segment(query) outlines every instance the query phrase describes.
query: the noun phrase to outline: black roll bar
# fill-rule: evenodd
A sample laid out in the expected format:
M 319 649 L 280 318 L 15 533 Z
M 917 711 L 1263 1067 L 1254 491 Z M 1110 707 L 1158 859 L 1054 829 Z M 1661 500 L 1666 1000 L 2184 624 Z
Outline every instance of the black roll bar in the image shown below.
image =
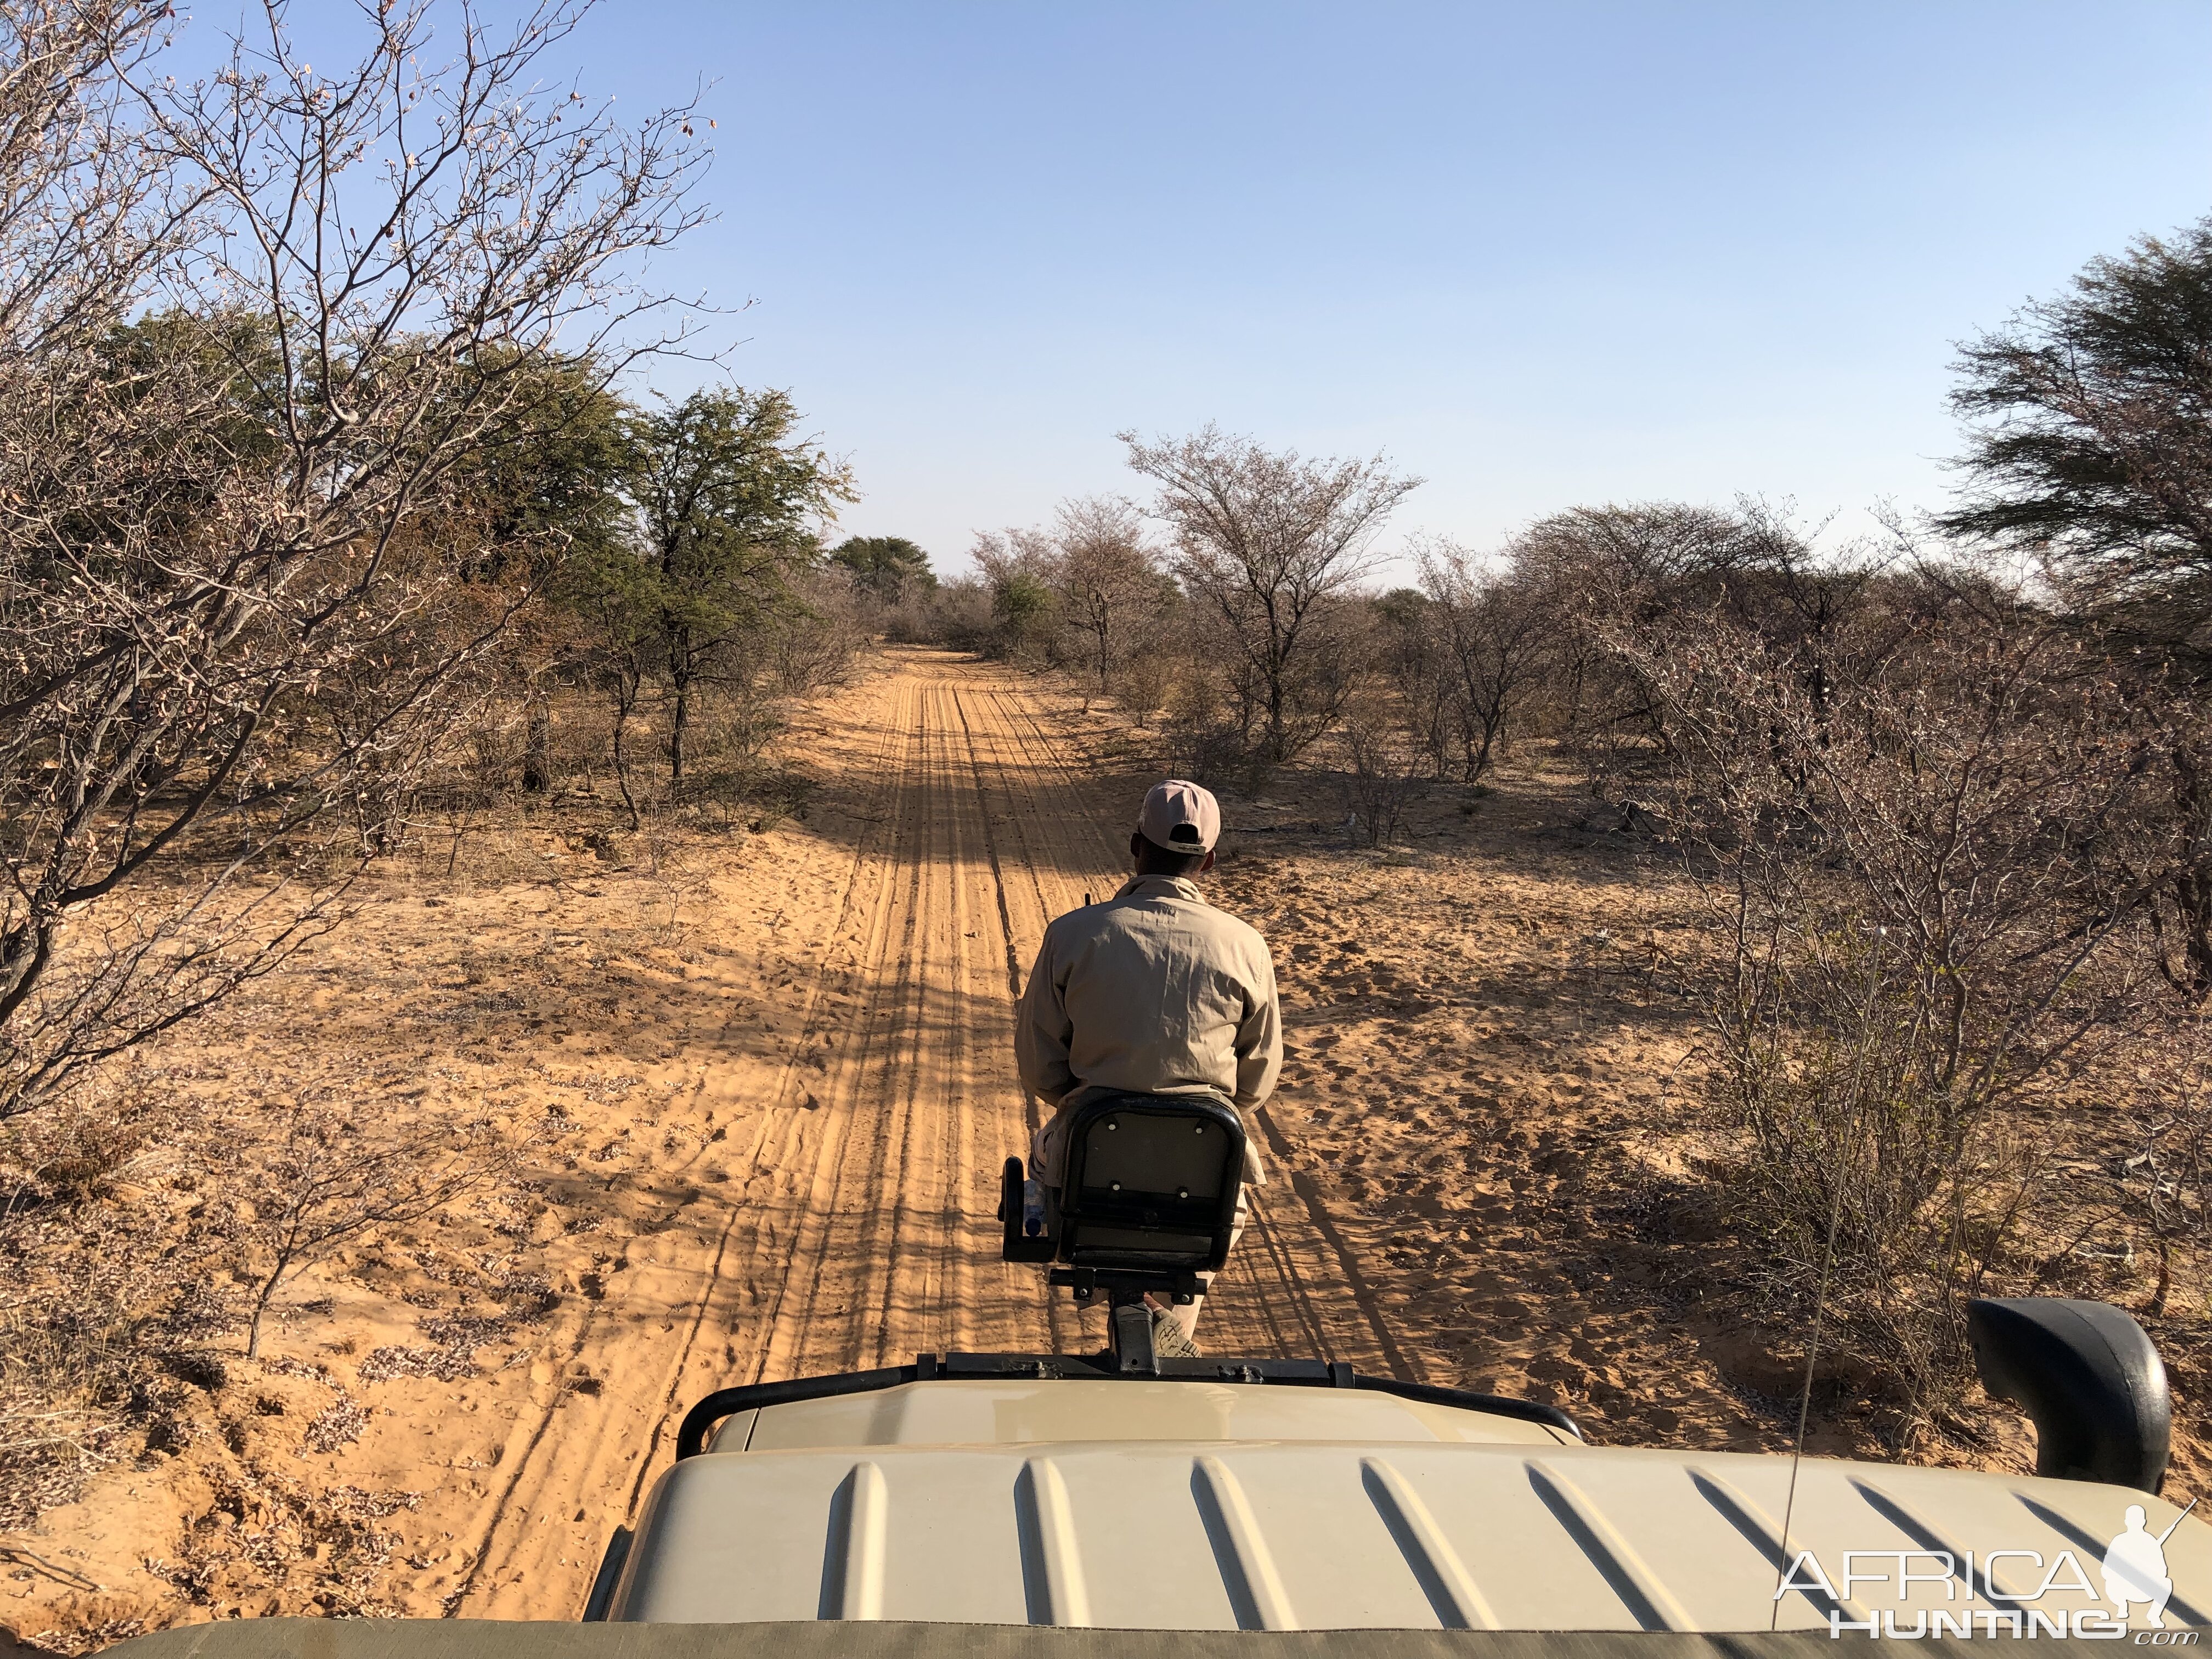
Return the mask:
M 745 1410 L 888 1389 L 917 1380 L 923 1374 L 918 1364 L 866 1371 L 741 1386 L 716 1390 L 702 1399 L 687 1412 L 678 1431 L 676 1456 L 681 1461 L 704 1450 L 708 1431 L 723 1419 Z M 934 1356 L 921 1357 L 933 1363 Z
M 1091 1356 L 955 1353 L 942 1356 L 921 1353 L 914 1364 L 718 1389 L 702 1399 L 687 1412 L 677 1433 L 676 1456 L 679 1461 L 702 1453 L 714 1425 L 739 1412 L 817 1399 L 882 1390 L 917 1381 L 1008 1379 L 1043 1380 L 1113 1380 L 1138 1374 L 1146 1380 L 1362 1389 L 1422 1402 L 1533 1422 L 1586 1439 L 1575 1419 L 1558 1407 L 1483 1393 L 1358 1374 L 1343 1362 L 1222 1358 L 1160 1358 L 1157 1372 L 1131 1373 L 1116 1367 L 1111 1353 Z

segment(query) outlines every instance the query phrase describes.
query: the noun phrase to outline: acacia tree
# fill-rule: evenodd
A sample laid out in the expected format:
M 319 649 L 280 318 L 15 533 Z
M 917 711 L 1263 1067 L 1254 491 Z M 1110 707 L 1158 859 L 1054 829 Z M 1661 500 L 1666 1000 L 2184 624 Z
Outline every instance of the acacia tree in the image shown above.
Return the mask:
M 1272 765 L 1291 759 L 1334 724 L 1351 682 L 1337 660 L 1346 643 L 1331 636 L 1337 605 L 1370 567 L 1370 544 L 1389 513 L 1421 480 L 1393 476 L 1383 456 L 1364 460 L 1305 460 L 1292 452 L 1272 452 L 1208 426 L 1189 438 L 1144 441 L 1133 432 L 1121 433 L 1130 467 L 1158 486 L 1153 512 L 1175 536 L 1175 571 L 1193 599 L 1213 615 L 1256 692 L 1260 757 Z
M 786 578 L 817 553 L 817 526 L 833 518 L 836 503 L 855 499 L 849 472 L 811 439 L 799 435 L 799 416 L 787 392 L 732 390 L 696 393 L 635 422 L 629 483 L 650 583 L 641 588 L 629 572 L 623 582 L 653 605 L 659 638 L 656 666 L 666 680 L 672 710 L 669 756 L 672 782 L 684 778 L 685 739 L 700 689 L 744 672 L 726 661 L 732 647 L 790 599 Z
M 610 752 L 617 784 L 633 830 L 642 828 L 642 817 L 631 780 L 628 738 L 630 727 L 647 702 L 661 644 L 659 592 L 652 568 L 624 544 L 584 549 L 563 573 L 556 592 L 568 612 L 580 619 L 585 633 L 582 652 L 587 674 L 614 705 Z
M 2142 237 L 2122 257 L 2094 259 L 2060 297 L 2031 305 L 1961 350 L 1952 404 L 1969 422 L 1959 505 L 1936 520 L 1940 528 L 1977 544 L 2035 558 L 2073 614 L 2112 646 L 2107 659 L 2151 709 L 2165 706 L 2178 733 L 2161 757 L 2172 830 L 2187 850 L 2148 902 L 2160 936 L 2159 958 L 2169 983 L 2195 1001 L 2212 996 L 2212 711 L 2204 693 L 2212 682 L 2212 216 L 2166 238 Z
M 659 302 L 624 280 L 632 255 L 667 243 L 697 222 L 685 112 L 667 111 L 627 131 L 580 93 L 544 87 L 542 58 L 574 28 L 581 8 L 554 0 L 501 40 L 462 13 L 441 67 L 425 3 L 362 10 L 360 57 L 332 75 L 301 62 L 273 0 L 213 76 L 180 85 L 161 76 L 152 28 L 170 8 L 27 3 L 0 31 L 0 808 L 6 832 L 0 904 L 0 1117 L 40 1103 L 83 1067 L 186 1017 L 280 959 L 330 917 L 346 870 L 391 844 L 416 780 L 479 696 L 486 663 L 529 591 L 474 580 L 484 534 L 459 483 L 465 459 L 515 414 L 556 343 L 608 375 L 671 337 L 640 322 Z M 337 808 L 345 838 L 307 853 L 304 832 Z
M 1969 423 L 1960 505 L 1937 520 L 1948 532 L 2042 559 L 2073 603 L 2144 638 L 2203 655 L 2212 622 L 2212 216 L 2166 238 L 2142 237 L 2122 257 L 2093 259 L 2060 297 L 2031 305 L 1961 349 L 1952 405 Z
M 1117 663 L 1127 653 L 1137 629 L 1160 609 L 1164 574 L 1145 535 L 1141 518 L 1129 503 L 1118 498 L 1097 496 L 1065 501 L 1057 511 L 1054 534 L 1054 579 L 1070 620 L 1091 636 L 1088 655 L 1103 694 Z
M 852 572 L 854 583 L 885 605 L 896 605 L 911 592 L 925 594 L 934 592 L 938 584 L 923 549 L 908 538 L 899 537 L 851 537 L 830 550 L 828 560 Z
M 1486 772 L 1547 659 L 1550 618 L 1527 592 L 1496 572 L 1484 570 L 1467 550 L 1448 541 L 1433 541 L 1419 549 L 1422 592 L 1429 602 L 1425 620 L 1437 647 L 1437 670 L 1450 729 L 1459 740 L 1463 779 L 1473 785 Z
M 488 432 L 457 471 L 457 510 L 472 518 L 480 547 L 464 567 L 471 581 L 515 586 L 532 594 L 559 592 L 569 565 L 597 563 L 622 545 L 629 528 L 628 504 L 620 491 L 633 462 L 630 409 L 592 362 L 553 356 L 532 371 L 507 420 Z M 520 781 L 526 792 L 544 792 L 552 785 L 552 704 L 549 689 L 569 640 L 558 606 L 532 606 L 522 617 L 505 653 L 522 686 L 527 731 Z

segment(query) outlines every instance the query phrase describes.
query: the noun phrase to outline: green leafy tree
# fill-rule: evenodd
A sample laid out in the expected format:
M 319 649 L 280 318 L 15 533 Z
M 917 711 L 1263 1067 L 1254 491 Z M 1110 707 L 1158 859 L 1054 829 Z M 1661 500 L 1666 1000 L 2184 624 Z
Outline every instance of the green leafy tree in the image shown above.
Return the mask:
M 969 555 L 981 574 L 990 597 L 991 629 L 985 645 L 988 655 L 1034 660 L 1045 654 L 1061 621 L 1054 579 L 1059 565 L 1059 548 L 1049 534 L 1038 530 L 1014 528 L 1000 532 L 978 532 Z
M 477 519 L 481 553 L 470 573 L 479 580 L 519 585 L 532 593 L 569 594 L 571 567 L 596 571 L 623 550 L 631 516 L 621 489 L 634 464 L 633 409 L 607 385 L 605 367 L 592 358 L 556 358 L 529 368 L 514 408 L 471 455 L 460 477 L 464 508 Z M 526 792 L 550 788 L 552 712 L 549 685 L 562 642 L 556 623 L 562 611 L 532 610 L 515 635 L 514 658 L 526 687 L 527 733 L 521 781 Z
M 605 368 L 590 358 L 557 358 L 522 368 L 523 386 L 501 422 L 487 432 L 459 473 L 464 509 L 477 515 L 486 558 L 503 559 L 533 588 L 553 584 L 570 557 L 605 553 L 623 543 L 631 515 L 622 489 L 635 465 L 635 410 L 608 385 Z
M 1971 422 L 1967 451 L 1955 464 L 1966 476 L 1959 506 L 1938 521 L 1947 532 L 2044 559 L 2073 601 L 2144 641 L 2201 658 L 2212 649 L 2212 216 L 2166 239 L 2142 237 L 2121 257 L 2094 259 L 2059 297 L 2032 305 L 1961 350 L 1953 406 Z
M 1054 592 L 1042 579 L 1028 573 L 1017 571 L 997 581 L 993 591 L 993 615 L 1016 641 L 1027 641 L 1048 629 L 1057 612 Z
M 685 739 L 700 690 L 722 676 L 722 660 L 742 638 L 791 601 L 787 577 L 817 555 L 817 524 L 832 517 L 836 503 L 855 499 L 848 471 L 798 429 L 799 416 L 786 392 L 701 392 L 635 422 L 629 488 L 649 580 L 641 587 L 626 580 L 623 589 L 651 606 L 659 637 L 654 667 L 665 682 L 672 707 L 670 757 L 672 782 L 684 778 Z
M 830 561 L 851 571 L 858 585 L 887 605 L 896 605 L 910 592 L 933 592 L 939 584 L 924 550 L 910 539 L 898 537 L 853 537 L 834 547 L 828 555 Z

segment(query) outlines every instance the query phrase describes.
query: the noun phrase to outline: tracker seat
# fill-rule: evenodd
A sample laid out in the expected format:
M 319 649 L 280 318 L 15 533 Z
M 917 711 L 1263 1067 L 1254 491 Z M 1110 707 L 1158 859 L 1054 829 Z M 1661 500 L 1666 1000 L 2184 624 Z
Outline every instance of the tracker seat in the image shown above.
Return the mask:
M 1079 1103 L 1066 1132 L 1063 1183 L 1047 1194 L 1045 1236 L 1036 1239 L 1023 1235 L 1022 1160 L 1007 1160 L 1001 1209 L 1006 1260 L 1063 1263 L 1060 1282 L 1189 1294 L 1198 1273 L 1218 1271 L 1225 1262 L 1235 1226 L 1245 1156 L 1245 1131 L 1238 1113 L 1218 1096 L 1118 1093 L 1098 1094 Z

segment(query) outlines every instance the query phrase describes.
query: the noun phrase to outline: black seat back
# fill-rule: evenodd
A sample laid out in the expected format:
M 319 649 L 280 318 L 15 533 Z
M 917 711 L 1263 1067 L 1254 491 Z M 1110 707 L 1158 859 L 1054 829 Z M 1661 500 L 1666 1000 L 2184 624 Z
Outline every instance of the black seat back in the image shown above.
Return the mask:
M 1064 1177 L 1052 1226 L 1059 1261 L 1074 1267 L 1177 1275 L 1219 1269 L 1227 1255 L 1244 1165 L 1245 1134 L 1240 1116 L 1227 1103 L 1211 1096 L 1119 1093 L 1094 1097 L 1079 1103 L 1067 1130 Z

